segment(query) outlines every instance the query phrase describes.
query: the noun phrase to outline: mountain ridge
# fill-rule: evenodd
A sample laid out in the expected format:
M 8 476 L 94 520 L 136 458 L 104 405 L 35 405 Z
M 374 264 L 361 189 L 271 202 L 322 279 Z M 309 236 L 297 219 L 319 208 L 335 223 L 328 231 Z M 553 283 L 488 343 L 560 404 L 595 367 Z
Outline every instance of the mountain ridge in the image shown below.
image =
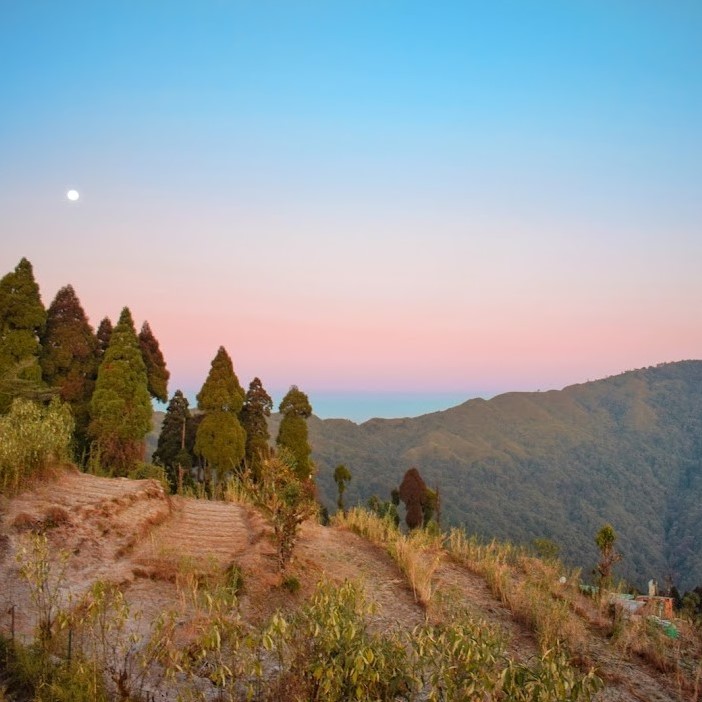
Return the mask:
M 702 581 L 702 555 L 694 537 L 702 528 L 702 450 L 702 388 L 702 361 L 688 360 L 654 366 L 544 392 L 508 392 L 487 400 L 474 398 L 452 408 L 411 418 L 371 419 L 358 425 L 350 420 L 309 418 L 310 436 L 322 499 L 329 508 L 335 503 L 334 467 L 343 462 L 354 476 L 346 492 L 346 504 L 365 502 L 372 493 L 386 499 L 410 466 L 417 466 L 429 485 L 440 487 L 445 521 L 461 525 L 486 538 L 503 538 L 525 543 L 537 538 L 549 538 L 560 544 L 565 559 L 576 564 L 594 564 L 597 556 L 593 534 L 606 521 L 614 524 L 624 556 L 618 571 L 641 588 L 649 578 L 670 579 L 680 587 L 692 587 Z

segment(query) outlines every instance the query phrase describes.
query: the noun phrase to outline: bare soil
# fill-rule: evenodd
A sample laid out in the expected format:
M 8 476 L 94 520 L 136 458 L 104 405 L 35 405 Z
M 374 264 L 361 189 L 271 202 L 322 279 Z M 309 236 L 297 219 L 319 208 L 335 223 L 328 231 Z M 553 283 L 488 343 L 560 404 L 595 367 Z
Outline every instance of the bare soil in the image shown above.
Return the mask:
M 234 565 L 243 573 L 244 588 L 241 598 L 242 617 L 253 625 L 263 622 L 277 609 L 292 610 L 308 597 L 322 577 L 338 583 L 348 579 L 359 580 L 376 608 L 371 624 L 379 630 L 398 628 L 408 630 L 437 614 L 432 605 L 426 608 L 417 603 L 403 574 L 384 550 L 347 531 L 311 523 L 304 523 L 288 575 L 298 578 L 301 591 L 294 595 L 282 586 L 268 524 L 251 506 L 169 497 L 157 481 L 98 478 L 69 469 L 0 506 L 0 632 L 9 636 L 13 609 L 15 636 L 27 639 L 32 636 L 36 623 L 28 587 L 20 576 L 17 558 L 29 530 L 40 528 L 47 534 L 53 553 L 70 552 L 62 593 L 65 602 L 80 595 L 97 580 L 108 580 L 121 585 L 133 612 L 141 612 L 141 622 L 151 623 L 162 611 L 172 609 L 179 595 L 176 581 L 186 562 L 201 568 L 221 569 Z M 583 603 L 583 615 L 590 629 L 582 660 L 594 662 L 607 685 L 598 699 L 608 702 L 670 702 L 694 699 L 678 693 L 674 679 L 663 676 L 643 660 L 617 654 L 607 639 L 596 612 Z M 511 656 L 527 662 L 539 653 L 534 636 L 492 595 L 483 578 L 445 557 L 434 574 L 435 591 L 456 601 L 474 617 L 502 631 Z

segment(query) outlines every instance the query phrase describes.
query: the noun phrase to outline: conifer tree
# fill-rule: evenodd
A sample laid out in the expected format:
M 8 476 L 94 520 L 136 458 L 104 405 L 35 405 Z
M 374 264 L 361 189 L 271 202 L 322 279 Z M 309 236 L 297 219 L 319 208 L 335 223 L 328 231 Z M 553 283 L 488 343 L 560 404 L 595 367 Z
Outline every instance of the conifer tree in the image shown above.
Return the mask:
M 308 441 L 307 419 L 312 413 L 312 408 L 306 394 L 293 385 L 280 403 L 279 410 L 283 415 L 280 425 L 276 442 L 278 446 L 285 447 L 291 452 L 296 462 L 295 469 L 297 475 L 300 480 L 305 480 L 312 477 L 314 465 L 310 458 L 311 452 L 311 447 Z
M 50 386 L 58 389 L 60 397 L 71 406 L 75 423 L 74 451 L 78 460 L 85 456 L 88 448 L 88 427 L 90 416 L 90 401 L 94 388 L 99 363 L 98 352 L 98 341 L 72 286 L 68 285 L 59 290 L 48 310 L 46 326 L 41 342 L 42 348 L 40 358 L 44 381 Z
M 426 512 L 431 503 L 433 492 L 428 489 L 417 468 L 410 468 L 405 474 L 398 490 L 399 498 L 404 502 L 406 509 L 406 515 L 405 520 L 409 529 L 415 529 L 428 521 Z
M 209 374 L 200 392 L 197 396 L 198 408 L 205 413 L 197 428 L 195 452 L 202 457 L 205 463 L 205 483 L 210 495 L 212 478 L 238 468 L 244 456 L 246 435 L 237 417 L 244 404 L 244 393 L 234 371 L 231 359 L 224 347 L 220 347 L 212 362 Z
M 334 474 L 334 480 L 337 485 L 338 492 L 337 505 L 338 510 L 345 514 L 346 511 L 343 498 L 347 483 L 351 481 L 352 476 L 349 470 L 342 463 L 336 467 Z
M 94 392 L 91 401 L 91 420 L 89 431 L 99 452 L 101 461 L 116 475 L 126 475 L 136 462 L 143 458 L 145 436 L 151 430 L 152 408 L 148 388 L 147 374 L 130 310 L 125 307 L 113 332 L 99 368 Z
M 158 464 L 164 466 L 171 491 L 175 493 L 179 491 L 190 475 L 190 469 L 193 464 L 193 452 L 195 440 L 194 426 L 187 399 L 180 390 L 177 390 L 169 403 L 158 440 L 157 448 L 153 455 L 153 461 Z
M 267 418 L 270 416 L 273 405 L 272 400 L 264 388 L 260 379 L 256 376 L 251 382 L 245 397 L 244 404 L 239 416 L 240 422 L 246 434 L 245 455 L 244 459 L 246 464 L 251 471 L 255 479 L 259 478 L 263 460 L 269 453 L 269 434 Z
M 40 345 L 39 338 L 43 332 L 46 321 L 46 312 L 40 297 L 39 288 L 34 277 L 32 265 L 26 258 L 22 258 L 14 270 L 0 279 L 0 413 L 6 413 L 9 409 L 13 398 L 19 396 L 31 399 L 43 398 L 44 388 L 39 360 Z
M 147 321 L 145 321 L 142 326 L 139 336 L 139 342 L 142 354 L 147 371 L 148 383 L 149 392 L 153 398 L 163 403 L 168 402 L 168 392 L 167 388 L 170 375 L 158 342 L 154 335 Z
M 98 353 L 101 358 L 103 356 L 108 347 L 113 330 L 113 326 L 109 318 L 105 317 L 101 321 L 98 327 L 96 334 L 98 341 Z

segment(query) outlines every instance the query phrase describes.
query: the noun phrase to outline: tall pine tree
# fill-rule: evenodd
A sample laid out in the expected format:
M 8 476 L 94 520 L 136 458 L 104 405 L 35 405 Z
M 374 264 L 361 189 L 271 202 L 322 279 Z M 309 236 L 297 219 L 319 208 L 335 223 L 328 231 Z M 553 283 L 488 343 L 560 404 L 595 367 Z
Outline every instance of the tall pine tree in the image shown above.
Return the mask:
M 87 455 L 88 443 L 88 428 L 90 417 L 90 401 L 94 388 L 99 363 L 98 350 L 98 341 L 72 286 L 68 285 L 59 290 L 48 310 L 46 326 L 41 342 L 42 348 L 40 358 L 44 381 L 51 387 L 57 388 L 61 399 L 70 404 L 75 421 L 74 450 L 76 458 L 80 461 Z
M 200 392 L 197 396 L 198 408 L 205 413 L 199 424 L 196 435 L 195 452 L 204 459 L 205 467 L 205 481 L 208 494 L 212 495 L 212 481 L 239 467 L 244 456 L 246 435 L 237 417 L 244 404 L 244 393 L 234 371 L 232 361 L 224 347 L 220 347 L 212 362 L 209 374 Z
M 98 352 L 100 357 L 103 356 L 108 347 L 113 330 L 113 326 L 111 321 L 107 316 L 101 320 L 96 333 L 98 341 Z
M 150 393 L 153 398 L 163 403 L 168 402 L 168 382 L 170 375 L 158 342 L 154 335 L 147 321 L 145 321 L 142 326 L 139 336 L 139 342 L 142 354 L 147 371 L 148 383 L 148 388 Z
M 283 446 L 290 450 L 295 459 L 295 472 L 300 480 L 305 480 L 312 477 L 314 469 L 314 465 L 310 458 L 311 452 L 311 447 L 308 440 L 307 418 L 312 415 L 312 408 L 306 394 L 293 385 L 280 403 L 279 410 L 283 415 L 280 425 L 276 442 L 278 446 Z
M 32 265 L 26 258 L 22 258 L 14 270 L 0 279 L 0 413 L 7 413 L 13 398 L 19 396 L 31 399 L 37 399 L 45 396 L 41 368 L 39 364 L 40 338 L 46 324 L 46 312 L 40 297 L 39 288 L 34 277 Z
M 153 461 L 158 464 L 164 466 L 169 483 L 172 492 L 177 492 L 188 480 L 193 462 L 193 452 L 195 440 L 195 429 L 187 399 L 180 390 L 176 391 L 169 403 L 158 440 L 157 448 L 153 455 Z
M 259 477 L 263 461 L 270 453 L 268 424 L 267 420 L 270 416 L 273 405 L 272 400 L 264 388 L 260 379 L 256 377 L 252 381 L 246 394 L 243 407 L 239 415 L 240 422 L 246 433 L 245 455 L 244 459 L 247 466 L 256 480 Z
M 125 307 L 113 332 L 99 368 L 94 392 L 90 403 L 91 419 L 89 431 L 99 452 L 101 463 L 116 475 L 126 475 L 136 462 L 143 459 L 145 435 L 151 430 L 152 408 L 148 388 L 147 374 L 130 310 Z

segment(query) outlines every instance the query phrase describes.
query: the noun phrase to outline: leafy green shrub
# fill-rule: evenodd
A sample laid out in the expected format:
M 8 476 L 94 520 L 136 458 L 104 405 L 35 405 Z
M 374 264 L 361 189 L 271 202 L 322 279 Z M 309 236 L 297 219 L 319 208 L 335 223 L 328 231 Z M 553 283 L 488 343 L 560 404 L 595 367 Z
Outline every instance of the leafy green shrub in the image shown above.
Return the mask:
M 89 664 L 82 661 L 60 662 L 41 647 L 34 644 L 27 646 L 0 637 L 0 658 L 4 664 L 3 677 L 7 688 L 0 688 L 0 700 L 25 699 L 35 702 L 107 702 L 108 698 L 102 680 L 101 672 Z
M 279 615 L 274 619 L 272 629 L 263 639 L 263 646 L 270 650 L 276 649 L 281 671 L 270 688 L 271 699 L 303 699 L 312 702 L 344 702 L 352 700 L 393 700 L 410 686 L 406 649 L 399 637 L 374 635 L 368 630 L 366 617 L 372 610 L 364 599 L 360 586 L 347 580 L 341 587 L 327 581 L 320 583 L 311 600 L 288 623 Z
M 544 652 L 534 667 L 510 661 L 502 675 L 502 684 L 505 695 L 512 702 L 590 702 L 603 686 L 601 679 L 596 676 L 593 670 L 583 675 L 569 664 L 567 656 L 560 648 L 554 648 Z
M 499 687 L 501 669 L 504 663 L 503 644 L 499 637 L 482 622 L 475 622 L 464 612 L 457 614 L 457 619 L 449 624 L 432 625 L 426 624 L 415 629 L 410 640 L 419 680 L 427 700 L 433 702 L 449 700 L 492 699 Z
M 55 398 L 47 407 L 28 400 L 19 398 L 14 400 L 9 413 L 0 418 L 0 492 L 11 495 L 21 490 L 26 481 L 45 470 L 53 464 L 67 461 L 70 456 L 71 441 L 74 424 L 70 408 Z
M 169 485 L 165 469 L 161 466 L 150 463 L 143 462 L 139 462 L 128 472 L 128 477 L 133 480 L 150 479 L 158 480 L 164 487 L 167 494 L 169 491 Z

